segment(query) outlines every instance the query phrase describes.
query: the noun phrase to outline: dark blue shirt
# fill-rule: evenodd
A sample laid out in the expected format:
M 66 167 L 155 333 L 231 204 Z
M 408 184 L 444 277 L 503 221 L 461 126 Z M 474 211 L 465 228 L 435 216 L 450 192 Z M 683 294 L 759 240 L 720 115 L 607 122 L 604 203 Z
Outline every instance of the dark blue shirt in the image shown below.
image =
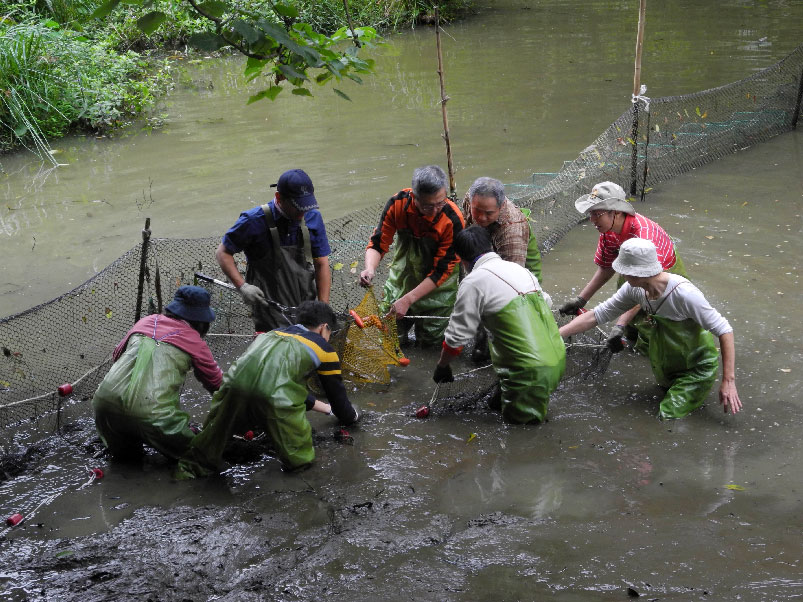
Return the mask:
M 248 259 L 259 259 L 269 250 L 266 245 L 267 235 L 267 227 L 262 207 L 258 206 L 242 213 L 235 224 L 227 231 L 222 240 L 223 244 L 229 252 L 233 254 L 244 251 Z M 331 251 L 321 213 L 314 209 L 304 213 L 304 220 L 310 233 L 311 251 L 314 258 L 330 256 Z M 268 203 L 280 236 L 280 246 L 292 246 L 297 243 L 300 223 L 285 217 L 276 206 L 275 199 Z

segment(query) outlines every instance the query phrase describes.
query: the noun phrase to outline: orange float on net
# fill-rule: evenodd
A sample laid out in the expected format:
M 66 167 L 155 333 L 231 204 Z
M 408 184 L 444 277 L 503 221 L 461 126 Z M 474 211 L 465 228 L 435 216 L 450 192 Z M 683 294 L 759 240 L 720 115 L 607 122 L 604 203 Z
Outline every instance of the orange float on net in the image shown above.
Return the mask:
M 349 310 L 349 312 L 356 324 L 360 329 L 364 329 L 365 325 L 361 317 L 357 314 L 355 310 L 351 309 L 353 310 Z

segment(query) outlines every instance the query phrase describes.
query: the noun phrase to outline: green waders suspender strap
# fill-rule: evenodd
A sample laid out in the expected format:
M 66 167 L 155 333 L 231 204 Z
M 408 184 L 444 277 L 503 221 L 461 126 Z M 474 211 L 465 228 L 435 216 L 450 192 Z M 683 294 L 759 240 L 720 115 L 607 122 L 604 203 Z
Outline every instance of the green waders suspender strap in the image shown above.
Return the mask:
M 276 258 L 281 253 L 279 241 L 279 233 L 271 210 L 269 204 L 264 204 L 262 207 L 269 235 L 271 239 Z M 313 260 L 311 248 L 311 239 L 308 227 L 303 221 L 299 224 L 300 230 L 299 235 L 302 239 L 305 259 L 309 264 L 313 264 Z

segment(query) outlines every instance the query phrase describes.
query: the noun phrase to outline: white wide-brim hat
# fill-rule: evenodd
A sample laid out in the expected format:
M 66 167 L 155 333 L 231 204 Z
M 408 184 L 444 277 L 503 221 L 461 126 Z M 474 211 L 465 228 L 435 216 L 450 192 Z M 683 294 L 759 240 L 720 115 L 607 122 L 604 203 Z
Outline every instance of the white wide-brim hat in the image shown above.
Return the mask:
M 609 210 L 618 211 L 633 215 L 635 211 L 631 204 L 626 200 L 626 195 L 624 189 L 617 184 L 609 181 L 605 181 L 595 185 L 590 193 L 582 196 L 575 201 L 575 207 L 581 214 L 585 214 L 592 210 Z
M 639 238 L 633 238 L 624 242 L 620 247 L 618 257 L 612 262 L 612 267 L 616 272 L 625 276 L 644 277 L 654 276 L 662 272 L 663 268 L 657 258 L 656 247 L 652 241 Z

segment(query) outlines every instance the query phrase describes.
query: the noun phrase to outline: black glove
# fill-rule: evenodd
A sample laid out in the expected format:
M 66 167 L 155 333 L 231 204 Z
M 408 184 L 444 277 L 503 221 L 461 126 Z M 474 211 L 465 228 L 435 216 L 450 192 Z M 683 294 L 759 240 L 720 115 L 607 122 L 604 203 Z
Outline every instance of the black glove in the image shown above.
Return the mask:
M 616 325 L 611 330 L 606 342 L 607 348 L 614 353 L 618 353 L 624 349 L 624 343 L 622 338 L 624 335 L 624 326 Z
M 433 377 L 434 382 L 438 383 L 449 382 L 453 382 L 454 380 L 452 369 L 450 365 L 444 366 L 436 365 Z
M 578 296 L 574 299 L 566 302 L 561 305 L 558 310 L 561 315 L 577 315 L 579 310 L 585 306 L 588 301 L 580 296 Z

